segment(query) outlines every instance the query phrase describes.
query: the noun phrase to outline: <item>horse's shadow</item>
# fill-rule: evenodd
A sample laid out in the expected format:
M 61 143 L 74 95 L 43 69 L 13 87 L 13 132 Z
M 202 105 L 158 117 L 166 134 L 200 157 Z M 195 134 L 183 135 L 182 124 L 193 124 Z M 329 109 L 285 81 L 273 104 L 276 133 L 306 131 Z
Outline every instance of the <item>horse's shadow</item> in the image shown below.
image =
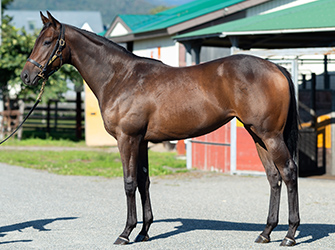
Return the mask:
M 199 230 L 205 230 L 228 231 L 249 231 L 262 232 L 265 226 L 264 224 L 248 223 L 234 222 L 211 220 L 191 219 L 179 218 L 173 219 L 155 220 L 154 223 L 173 223 L 177 222 L 181 224 L 180 226 L 176 226 L 174 230 L 151 237 L 150 240 L 161 239 L 180 234 L 192 231 Z M 298 229 L 297 235 L 296 239 L 301 239 L 306 237 L 306 240 L 300 241 L 299 244 L 304 243 L 308 243 L 316 241 L 329 236 L 330 233 L 335 233 L 335 224 L 301 224 Z M 275 231 L 287 231 L 288 227 L 287 225 L 278 225 L 275 229 Z
M 39 231 L 50 231 L 50 229 L 46 229 L 45 226 L 56 221 L 67 220 L 73 220 L 79 218 L 77 217 L 60 217 L 62 218 L 46 219 L 36 220 L 24 222 L 11 225 L 5 226 L 0 227 L 0 237 L 5 237 L 6 233 L 16 231 L 22 232 L 23 229 L 29 228 L 31 227 Z M 2 244 L 4 244 L 19 242 L 30 242 L 33 240 L 19 240 L 17 241 L 6 241 L 0 242 L 0 246 Z

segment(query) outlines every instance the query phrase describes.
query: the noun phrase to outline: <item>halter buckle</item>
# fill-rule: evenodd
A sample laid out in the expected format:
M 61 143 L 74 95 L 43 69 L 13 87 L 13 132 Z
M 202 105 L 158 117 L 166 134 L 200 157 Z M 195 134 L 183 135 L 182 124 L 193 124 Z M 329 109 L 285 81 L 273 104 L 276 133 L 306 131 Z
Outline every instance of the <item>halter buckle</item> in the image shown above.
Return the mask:
M 60 47 L 64 47 L 65 45 L 65 41 L 62 37 L 59 41 L 59 45 Z

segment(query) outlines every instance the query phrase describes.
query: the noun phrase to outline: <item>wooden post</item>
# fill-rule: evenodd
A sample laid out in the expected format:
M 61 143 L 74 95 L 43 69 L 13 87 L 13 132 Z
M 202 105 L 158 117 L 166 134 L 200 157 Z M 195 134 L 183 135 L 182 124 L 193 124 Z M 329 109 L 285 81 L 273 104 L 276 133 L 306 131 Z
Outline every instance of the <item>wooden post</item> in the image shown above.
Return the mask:
M 55 103 L 55 107 L 54 120 L 54 130 L 57 131 L 58 116 L 58 102 L 56 99 Z
M 76 137 L 78 140 L 82 139 L 82 122 L 81 105 L 82 102 L 81 97 L 81 92 L 77 91 L 76 94 Z
M 50 133 L 50 107 L 51 103 L 52 102 L 48 101 L 47 106 L 47 133 Z

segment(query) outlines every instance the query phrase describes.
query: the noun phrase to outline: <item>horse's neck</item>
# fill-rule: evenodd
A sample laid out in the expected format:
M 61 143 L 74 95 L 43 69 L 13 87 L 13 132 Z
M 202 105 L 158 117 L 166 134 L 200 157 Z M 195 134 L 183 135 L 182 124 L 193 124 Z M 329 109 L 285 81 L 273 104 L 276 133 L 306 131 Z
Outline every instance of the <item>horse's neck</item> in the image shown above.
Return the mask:
M 91 34 L 79 31 L 80 30 L 71 30 L 70 35 L 71 60 L 71 64 L 75 66 L 93 92 L 99 100 L 103 97 L 104 87 L 113 85 L 118 83 L 116 72 L 117 73 L 126 69 L 125 64 L 128 60 L 132 60 L 132 54 L 126 52 L 115 44 L 113 44 L 98 38 Z

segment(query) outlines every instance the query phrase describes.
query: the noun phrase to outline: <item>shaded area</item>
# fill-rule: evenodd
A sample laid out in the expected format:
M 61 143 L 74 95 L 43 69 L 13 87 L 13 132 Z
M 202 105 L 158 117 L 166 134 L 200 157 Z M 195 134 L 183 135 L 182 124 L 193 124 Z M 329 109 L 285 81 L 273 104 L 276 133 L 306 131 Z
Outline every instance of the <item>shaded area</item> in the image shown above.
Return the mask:
M 32 240 L 15 240 L 13 241 L 8 241 L 0 242 L 0 245 L 3 245 L 13 243 L 25 243 L 32 242 Z
M 24 229 L 31 227 L 37 230 L 42 231 L 51 231 L 50 229 L 46 229 L 45 226 L 56 221 L 67 220 L 73 220 L 79 218 L 77 217 L 64 217 L 60 218 L 50 219 L 45 219 L 29 221 L 21 223 L 5 226 L 0 227 L 0 237 L 4 237 L 6 235 L 5 233 L 16 231 L 20 232 Z M 12 241 L 10 242 L 0 242 L 0 244 L 13 243 L 15 243 Z M 17 242 L 30 242 L 28 241 L 14 241 Z
M 155 220 L 154 223 L 181 223 L 181 225 L 174 227 L 174 230 L 157 235 L 149 239 L 154 240 L 167 238 L 176 235 L 193 231 L 198 230 L 204 230 L 227 231 L 251 231 L 256 233 L 255 236 L 256 239 L 257 234 L 262 232 L 266 224 L 249 223 L 209 220 L 195 219 L 178 218 L 174 219 Z M 306 238 L 307 236 L 309 238 L 297 244 L 308 243 L 316 241 L 329 236 L 330 233 L 335 233 L 335 224 L 316 224 L 312 223 L 310 224 L 304 224 L 300 225 L 297 232 L 296 239 Z M 283 231 L 283 239 L 286 234 L 287 228 L 288 230 L 288 225 L 278 225 L 274 231 Z M 282 240 L 278 240 L 279 243 Z M 224 237 L 224 234 L 221 235 Z
M 321 80 L 326 77 L 321 78 L 313 73 L 310 81 L 304 81 L 303 84 L 304 88 L 299 90 L 299 113 L 301 124 L 299 143 L 298 147 L 299 149 L 299 176 L 303 177 L 316 175 L 331 174 L 332 172 L 331 160 L 332 156 L 331 137 L 332 128 L 335 122 L 331 115 L 332 110 L 334 110 L 335 92 L 328 89 L 316 89 L 317 83 L 319 84 L 323 83 Z

